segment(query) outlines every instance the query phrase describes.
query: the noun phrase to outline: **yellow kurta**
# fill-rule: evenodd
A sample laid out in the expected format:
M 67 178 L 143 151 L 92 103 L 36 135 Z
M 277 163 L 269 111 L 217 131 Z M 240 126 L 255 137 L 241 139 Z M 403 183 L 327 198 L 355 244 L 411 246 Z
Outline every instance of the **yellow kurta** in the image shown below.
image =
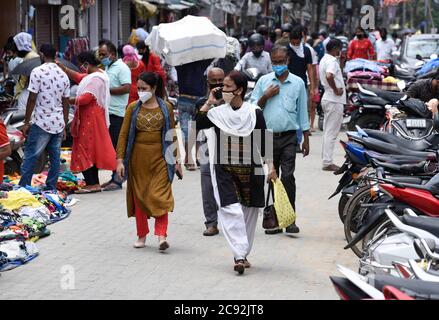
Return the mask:
M 148 217 L 159 217 L 174 210 L 174 202 L 171 184 L 168 177 L 167 166 L 162 154 L 162 131 L 164 124 L 164 117 L 160 108 L 152 109 L 141 108 L 137 118 L 137 131 L 131 157 L 129 161 L 129 167 L 127 195 L 127 201 L 128 217 L 135 217 L 134 205 L 134 201 Z M 124 158 L 127 138 L 129 133 L 129 126 L 132 112 L 136 104 L 129 106 L 121 132 L 118 145 L 118 159 Z

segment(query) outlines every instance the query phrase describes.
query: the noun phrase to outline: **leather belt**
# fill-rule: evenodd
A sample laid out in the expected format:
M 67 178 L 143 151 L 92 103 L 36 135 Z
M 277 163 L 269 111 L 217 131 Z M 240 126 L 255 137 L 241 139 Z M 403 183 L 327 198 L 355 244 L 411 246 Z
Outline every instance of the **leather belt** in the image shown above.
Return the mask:
M 296 130 L 292 130 L 288 131 L 275 133 L 273 133 L 273 136 L 277 138 L 282 137 L 289 135 L 293 135 L 296 134 Z

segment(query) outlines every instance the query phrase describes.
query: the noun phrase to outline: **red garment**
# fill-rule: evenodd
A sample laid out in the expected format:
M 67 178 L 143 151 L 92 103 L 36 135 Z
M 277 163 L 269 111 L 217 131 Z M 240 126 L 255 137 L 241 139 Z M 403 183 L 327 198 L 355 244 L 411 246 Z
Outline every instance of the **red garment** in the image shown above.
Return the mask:
M 137 101 L 139 98 L 138 94 L 137 85 L 138 78 L 142 73 L 146 72 L 145 64 L 141 61 L 137 61 L 139 62 L 137 68 L 133 69 L 129 69 L 131 70 L 131 81 L 132 79 L 131 89 L 129 97 L 129 101 L 128 105 L 129 105 L 133 102 Z
M 72 124 L 72 133 L 73 139 L 71 169 L 74 172 L 81 172 L 95 166 L 100 169 L 113 171 L 117 168 L 116 159 L 116 153 L 112 143 L 106 121 L 104 108 L 99 106 L 94 96 L 90 93 L 85 93 L 77 98 L 76 105 L 75 117 Z M 88 74 L 81 74 L 77 73 L 73 80 L 79 83 Z
M 134 207 L 136 220 L 137 232 L 138 237 L 141 238 L 145 237 L 149 234 L 148 217 L 146 213 L 144 212 L 137 206 L 136 201 L 134 201 Z M 155 236 L 162 236 L 167 237 L 168 219 L 168 214 L 155 218 Z
M 6 147 L 6 146 L 10 145 L 10 143 L 9 138 L 7 134 L 7 130 L 3 122 L 3 121 L 0 120 L 0 148 Z M 0 161 L 0 183 L 3 183 L 4 169 L 4 161 Z
M 347 55 L 349 60 L 360 58 L 370 60 L 374 59 L 375 53 L 374 47 L 373 46 L 371 42 L 368 38 L 364 38 L 362 39 L 356 39 L 351 41 L 348 48 L 348 53 Z
M 165 86 L 167 82 L 166 75 L 166 74 L 162 66 L 161 67 L 160 57 L 152 53 L 150 53 L 149 56 L 148 64 L 146 67 L 146 72 L 154 72 L 161 76 L 163 81 L 163 83 Z

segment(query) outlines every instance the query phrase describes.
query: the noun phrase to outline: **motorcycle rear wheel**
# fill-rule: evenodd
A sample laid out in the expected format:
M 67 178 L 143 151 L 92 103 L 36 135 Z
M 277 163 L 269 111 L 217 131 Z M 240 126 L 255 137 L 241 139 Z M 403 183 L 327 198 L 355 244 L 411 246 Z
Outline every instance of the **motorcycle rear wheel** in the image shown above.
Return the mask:
M 351 242 L 357 232 L 364 215 L 368 208 L 361 208 L 361 205 L 370 201 L 372 197 L 371 198 L 370 191 L 370 186 L 367 185 L 357 190 L 352 196 L 347 203 L 344 209 L 343 214 L 345 218 L 344 223 L 344 229 L 346 240 L 349 244 Z M 357 255 L 360 259 L 363 255 L 363 245 L 364 241 L 360 241 L 350 249 Z M 370 239 L 369 234 L 365 237 Z
M 339 201 L 338 206 L 338 210 L 340 219 L 343 224 L 344 224 L 345 219 L 344 210 L 348 202 L 352 196 L 350 196 L 352 195 L 342 194 Z

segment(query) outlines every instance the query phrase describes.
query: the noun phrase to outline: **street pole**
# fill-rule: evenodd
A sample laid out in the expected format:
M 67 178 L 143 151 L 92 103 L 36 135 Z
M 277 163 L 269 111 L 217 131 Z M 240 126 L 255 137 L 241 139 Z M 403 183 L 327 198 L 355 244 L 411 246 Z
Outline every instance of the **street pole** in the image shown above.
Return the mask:
M 424 13 L 426 24 L 425 33 L 429 33 L 429 4 L 429 0 L 425 0 L 425 8 Z

